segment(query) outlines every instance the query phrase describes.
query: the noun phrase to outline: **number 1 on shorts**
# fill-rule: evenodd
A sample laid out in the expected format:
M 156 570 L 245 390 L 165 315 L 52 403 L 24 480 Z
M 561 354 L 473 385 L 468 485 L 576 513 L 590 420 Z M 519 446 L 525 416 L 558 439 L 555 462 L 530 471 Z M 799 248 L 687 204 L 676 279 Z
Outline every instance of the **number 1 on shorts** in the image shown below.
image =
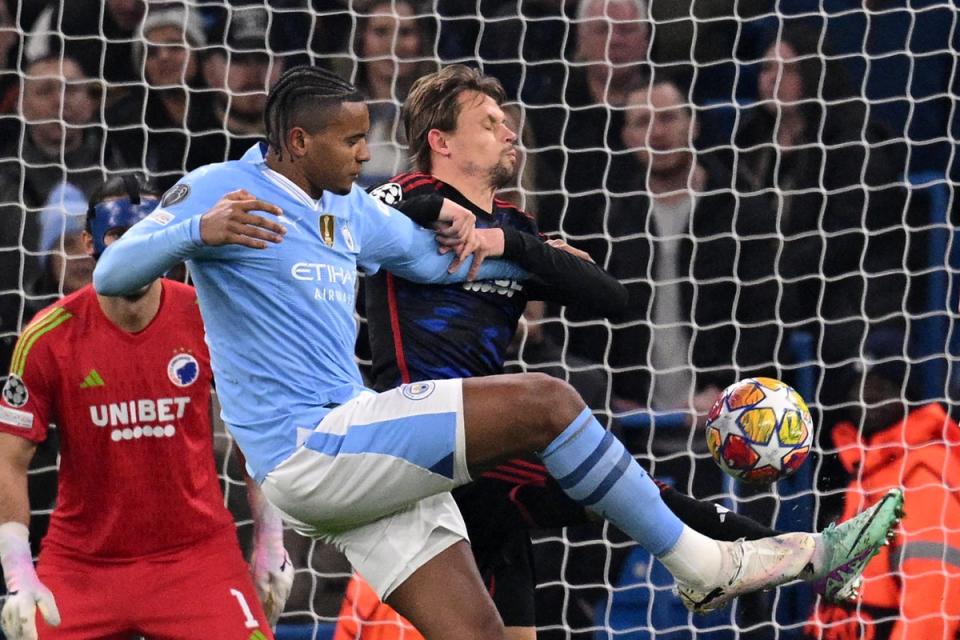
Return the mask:
M 248 628 L 257 628 L 259 624 L 252 612 L 246 600 L 244 595 L 241 591 L 231 588 L 230 592 L 237 600 L 245 617 L 245 626 Z

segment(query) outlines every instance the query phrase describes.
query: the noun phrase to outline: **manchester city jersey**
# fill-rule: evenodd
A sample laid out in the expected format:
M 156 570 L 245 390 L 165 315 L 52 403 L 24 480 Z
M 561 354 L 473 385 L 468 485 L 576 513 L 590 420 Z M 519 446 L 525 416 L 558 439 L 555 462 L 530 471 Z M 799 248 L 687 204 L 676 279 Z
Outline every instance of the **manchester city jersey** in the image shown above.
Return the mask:
M 240 161 L 209 165 L 187 175 L 165 195 L 158 209 L 107 249 L 96 268 L 94 285 L 102 295 L 119 295 L 138 288 L 180 260 L 187 260 L 197 289 L 223 416 L 247 459 L 251 474 L 258 481 L 288 456 L 330 409 L 365 391 L 353 355 L 357 327 L 354 314 L 357 268 L 373 274 L 382 267 L 413 281 L 443 283 L 465 280 L 468 263 L 453 274 L 446 273 L 453 255 L 440 255 L 432 233 L 354 186 L 346 196 L 324 192 L 318 201 L 264 163 L 265 146 L 252 147 Z M 278 221 L 288 229 L 283 241 L 259 250 L 238 245 L 205 246 L 200 239 L 200 217 L 227 193 L 241 188 L 283 209 Z M 481 268 L 479 279 L 523 279 L 526 273 L 511 263 L 489 259 Z

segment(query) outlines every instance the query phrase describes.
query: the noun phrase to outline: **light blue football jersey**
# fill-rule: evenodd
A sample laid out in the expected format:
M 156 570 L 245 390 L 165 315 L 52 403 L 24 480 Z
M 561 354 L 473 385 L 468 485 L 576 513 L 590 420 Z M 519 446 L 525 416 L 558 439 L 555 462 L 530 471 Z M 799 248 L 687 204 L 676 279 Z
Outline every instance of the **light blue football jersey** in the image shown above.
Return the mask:
M 358 329 L 354 315 L 357 268 L 371 274 L 382 267 L 412 281 L 445 283 L 465 280 L 468 264 L 454 274 L 446 273 L 453 255 L 439 255 L 433 233 L 356 187 L 343 197 L 325 191 L 316 201 L 287 178 L 267 167 L 264 160 L 265 147 L 257 144 L 238 161 L 209 165 L 187 175 L 165 195 L 160 207 L 105 250 L 94 273 L 95 288 L 103 295 L 118 295 L 137 290 L 180 261 L 187 260 L 197 290 L 224 420 L 244 453 L 252 476 L 259 482 L 299 445 L 298 430 L 311 430 L 335 406 L 365 390 L 353 356 Z M 200 240 L 200 217 L 227 193 L 242 188 L 284 210 L 279 220 L 289 230 L 282 242 L 261 250 L 236 245 L 206 246 Z M 488 259 L 481 268 L 480 279 L 525 279 L 525 271 L 508 262 Z

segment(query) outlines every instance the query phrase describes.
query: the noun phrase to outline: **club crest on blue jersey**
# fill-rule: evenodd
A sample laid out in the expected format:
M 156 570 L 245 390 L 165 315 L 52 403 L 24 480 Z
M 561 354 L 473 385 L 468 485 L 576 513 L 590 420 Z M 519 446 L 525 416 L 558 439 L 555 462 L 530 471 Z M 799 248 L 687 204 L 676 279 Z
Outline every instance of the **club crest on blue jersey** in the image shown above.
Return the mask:
M 2 395 L 3 399 L 11 406 L 17 408 L 22 407 L 27 404 L 29 397 L 28 389 L 24 381 L 17 375 L 11 373 L 8 378 L 3 388 Z
M 356 250 L 355 243 L 352 235 L 348 227 L 344 224 L 341 228 L 341 233 L 344 239 L 345 244 L 348 250 L 352 252 Z
M 330 214 L 321 214 L 319 221 L 319 230 L 324 243 L 327 247 L 333 247 L 335 238 L 334 216 Z
M 410 400 L 421 400 L 427 398 L 432 394 L 436 386 L 434 381 L 424 381 L 422 382 L 416 382 L 404 385 L 401 388 L 402 394 Z
M 167 373 L 168 377 L 173 384 L 179 387 L 186 387 L 194 383 L 199 376 L 199 365 L 196 359 L 190 353 L 178 353 L 172 357 L 167 366 Z

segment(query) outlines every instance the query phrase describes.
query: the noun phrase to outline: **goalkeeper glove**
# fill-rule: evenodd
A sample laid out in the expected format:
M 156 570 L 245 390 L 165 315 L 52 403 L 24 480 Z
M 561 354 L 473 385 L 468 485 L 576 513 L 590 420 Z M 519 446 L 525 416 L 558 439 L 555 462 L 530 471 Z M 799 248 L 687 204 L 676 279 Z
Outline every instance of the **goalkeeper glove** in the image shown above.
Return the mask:
M 273 628 L 277 623 L 292 589 L 295 571 L 283 543 L 283 524 L 278 510 L 260 495 L 258 500 L 251 501 L 255 527 L 253 555 L 251 563 L 252 578 L 269 624 Z
M 0 615 L 0 625 L 8 640 L 37 640 L 36 612 L 38 608 L 46 623 L 57 627 L 60 623 L 60 615 L 53 595 L 40 581 L 35 571 L 29 544 L 29 532 L 26 526 L 18 522 L 8 522 L 0 525 L 0 559 L 8 592 L 8 596 Z

